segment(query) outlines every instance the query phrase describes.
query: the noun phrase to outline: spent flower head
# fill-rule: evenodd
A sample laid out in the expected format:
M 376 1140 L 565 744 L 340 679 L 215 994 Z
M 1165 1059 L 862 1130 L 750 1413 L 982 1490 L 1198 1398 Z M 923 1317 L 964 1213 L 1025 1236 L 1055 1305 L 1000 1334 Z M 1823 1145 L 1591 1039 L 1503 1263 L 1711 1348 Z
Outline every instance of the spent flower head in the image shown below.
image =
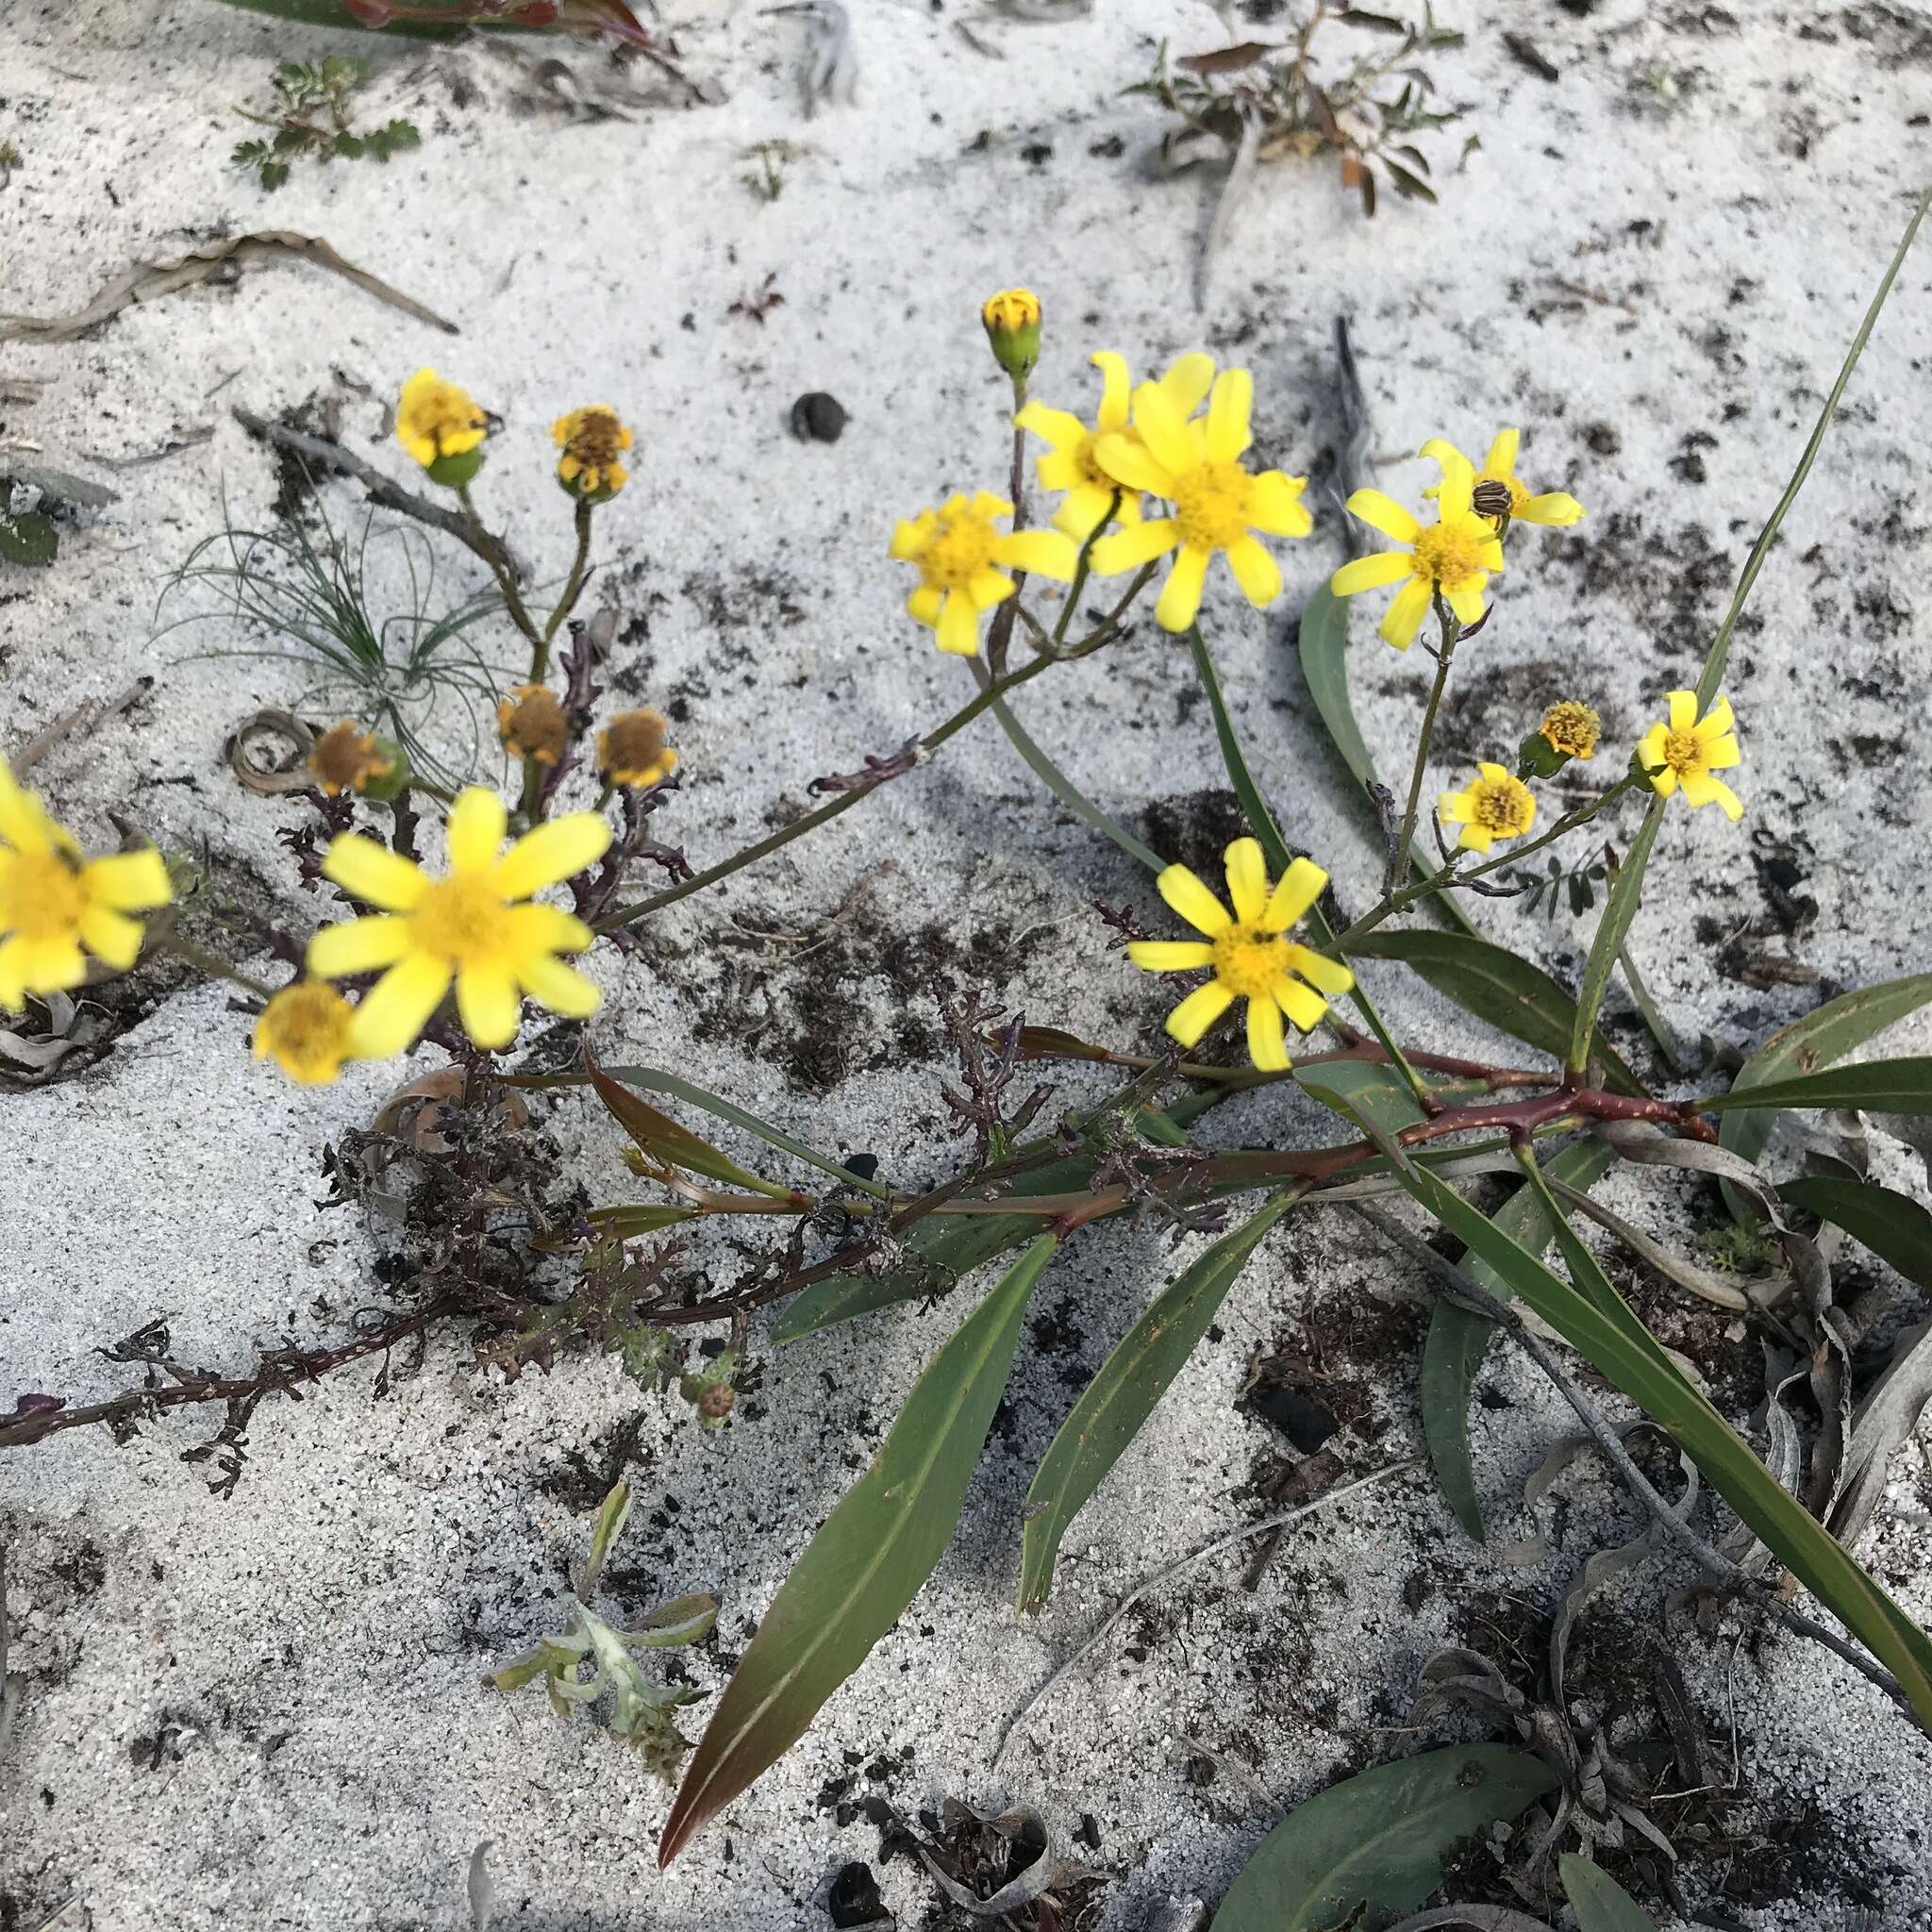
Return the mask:
M 1238 997 L 1246 999 L 1249 1053 L 1257 1069 L 1279 1072 L 1291 1066 L 1282 1030 L 1284 1015 L 1305 1033 L 1321 1022 L 1329 998 L 1350 991 L 1355 982 L 1349 968 L 1287 937 L 1324 890 L 1329 874 L 1307 858 L 1297 858 L 1271 891 L 1262 848 L 1252 837 L 1233 841 L 1224 852 L 1225 878 L 1234 913 L 1191 870 L 1176 863 L 1159 874 L 1157 887 L 1169 907 L 1205 937 L 1199 941 L 1135 941 L 1126 947 L 1129 960 L 1147 971 L 1174 972 L 1209 968 L 1214 975 L 1170 1012 L 1165 1030 L 1185 1047 L 1192 1047 Z
M 547 686 L 537 684 L 517 685 L 498 700 L 496 716 L 499 740 L 512 756 L 530 758 L 545 766 L 555 766 L 567 748 L 570 735 L 569 717 L 561 702 Z
M 569 493 L 592 504 L 608 501 L 625 486 L 629 473 L 620 457 L 633 448 L 633 432 L 611 408 L 602 405 L 581 408 L 557 419 L 552 427 L 553 440 L 562 452 L 556 470 L 559 482 Z
M 1438 813 L 1445 824 L 1462 827 L 1457 846 L 1486 854 L 1497 840 L 1519 838 L 1530 829 L 1536 815 L 1536 801 L 1529 788 L 1499 763 L 1480 762 L 1477 778 L 1460 791 L 1444 791 L 1439 795 Z
M 1571 526 L 1582 519 L 1585 509 L 1574 496 L 1562 491 L 1533 493 L 1516 473 L 1521 431 L 1506 427 L 1495 436 L 1481 467 L 1474 474 L 1474 498 L 1480 512 L 1500 517 L 1505 524 L 1517 521 L 1551 526 Z M 1445 440 L 1438 438 L 1424 443 L 1421 454 L 1439 462 L 1446 474 L 1456 465 L 1470 469 L 1469 459 Z M 1425 497 L 1438 495 L 1440 484 L 1424 491 Z
M 165 906 L 174 896 L 165 863 L 154 848 L 87 859 L 71 833 L 49 815 L 38 795 L 20 788 L 5 759 L 0 758 L 0 1008 L 18 1013 L 25 996 L 70 991 L 86 980 L 89 954 L 118 973 L 132 968 L 142 945 L 143 926 L 130 914 Z
M 1668 721 L 1653 724 L 1637 746 L 1636 760 L 1658 793 L 1667 798 L 1680 789 L 1692 808 L 1716 801 L 1734 824 L 1742 817 L 1743 806 L 1730 787 L 1713 774 L 1740 764 L 1741 758 L 1730 700 L 1721 694 L 1706 716 L 1698 718 L 1695 692 L 1678 690 L 1668 693 Z
M 620 712 L 598 736 L 598 771 L 613 786 L 641 789 L 661 783 L 678 768 L 678 753 L 668 744 L 668 723 L 661 713 L 647 708 Z
M 1424 528 L 1412 514 L 1379 490 L 1358 489 L 1348 498 L 1351 514 L 1407 548 L 1372 554 L 1344 564 L 1330 579 L 1332 594 L 1341 597 L 1396 583 L 1403 584 L 1379 625 L 1379 635 L 1403 651 L 1410 647 L 1436 596 L 1441 595 L 1463 625 L 1473 625 L 1485 615 L 1484 591 L 1490 575 L 1504 569 L 1502 545 L 1495 526 L 1476 512 L 1472 502 L 1476 477 L 1468 462 L 1439 442 L 1444 475 L 1436 489 L 1438 522 Z
M 397 748 L 346 719 L 329 727 L 316 740 L 307 761 L 308 771 L 325 796 L 335 797 L 346 792 L 365 792 L 398 772 Z
M 335 1081 L 345 1059 L 354 1057 L 355 1008 L 337 990 L 316 979 L 304 979 L 273 994 L 258 1019 L 252 1041 L 255 1058 L 274 1058 L 293 1080 L 304 1085 L 323 1085 Z
M 1588 760 L 1592 758 L 1600 738 L 1601 719 L 1593 708 L 1578 701 L 1563 700 L 1552 705 L 1546 709 L 1539 728 L 1540 733 L 1551 749 L 1568 758 Z
M 489 432 L 489 417 L 463 388 L 443 378 L 431 367 L 417 371 L 405 384 L 398 402 L 395 429 L 398 441 L 436 482 L 453 489 L 472 481 L 483 460 L 482 446 Z
M 1166 500 L 1171 512 L 1099 540 L 1091 553 L 1094 569 L 1107 575 L 1130 571 L 1173 552 L 1175 558 L 1156 608 L 1157 623 L 1171 632 L 1186 631 L 1198 615 L 1208 566 L 1217 553 L 1224 555 L 1238 584 L 1253 607 L 1263 608 L 1279 595 L 1283 582 L 1274 558 L 1255 533 L 1299 538 L 1312 529 L 1312 518 L 1301 499 L 1307 479 L 1271 471 L 1253 475 L 1240 460 L 1251 443 L 1252 378 L 1246 370 L 1230 369 L 1214 377 L 1206 418 L 1191 422 L 1165 383 L 1144 383 L 1133 393 L 1133 438 L 1117 432 L 1100 437 L 1095 450 L 1100 468 L 1124 487 Z
M 1043 488 L 1067 492 L 1052 522 L 1077 542 L 1083 542 L 1111 518 L 1122 525 L 1138 525 L 1142 519 L 1140 492 L 1124 487 L 1100 466 L 1097 451 L 1101 438 L 1113 435 L 1140 441 L 1131 424 L 1132 383 L 1126 359 L 1112 351 L 1095 351 L 1089 359 L 1103 373 L 1103 391 L 1091 429 L 1073 413 L 1030 401 L 1014 418 L 1015 425 L 1034 432 L 1051 446 L 1038 461 L 1038 476 Z M 1177 358 L 1158 383 L 1181 419 L 1191 416 L 1208 395 L 1214 377 L 1215 362 L 1204 353 L 1193 352 Z
M 533 892 L 569 878 L 601 858 L 611 839 L 610 825 L 599 815 L 587 811 L 543 822 L 502 852 L 508 811 L 495 792 L 470 787 L 458 796 L 448 817 L 449 876 L 435 878 L 414 862 L 357 833 L 337 836 L 325 855 L 323 874 L 380 911 L 325 927 L 310 941 L 307 964 L 319 977 L 335 979 L 383 968 L 383 975 L 357 1008 L 353 1037 L 358 1057 L 387 1058 L 411 1046 L 455 981 L 458 1018 L 471 1040 L 486 1049 L 507 1046 L 518 1031 L 524 995 L 568 1018 L 586 1018 L 600 1003 L 596 986 L 557 956 L 589 948 L 595 937 L 584 922 L 554 906 L 530 902 Z
M 1014 593 L 1018 586 L 1006 570 L 1016 570 L 1067 582 L 1074 576 L 1078 546 L 1063 532 L 1045 530 L 1000 531 L 994 520 L 1013 515 L 1013 505 L 984 491 L 970 497 L 958 492 L 941 507 L 897 524 L 890 556 L 917 566 L 922 582 L 908 597 L 907 609 L 918 621 L 935 630 L 940 650 L 966 657 L 978 654 L 978 622 L 982 613 Z

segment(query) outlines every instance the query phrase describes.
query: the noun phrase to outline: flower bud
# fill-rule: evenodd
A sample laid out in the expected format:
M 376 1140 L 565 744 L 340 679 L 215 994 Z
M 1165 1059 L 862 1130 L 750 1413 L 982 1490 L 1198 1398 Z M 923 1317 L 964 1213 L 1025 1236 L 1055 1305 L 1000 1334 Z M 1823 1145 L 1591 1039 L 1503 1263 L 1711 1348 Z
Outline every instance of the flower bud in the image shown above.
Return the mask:
M 1017 288 L 995 292 L 982 307 L 982 319 L 995 360 L 1016 383 L 1024 382 L 1037 364 L 1041 348 L 1041 310 L 1039 299 L 1028 290 Z

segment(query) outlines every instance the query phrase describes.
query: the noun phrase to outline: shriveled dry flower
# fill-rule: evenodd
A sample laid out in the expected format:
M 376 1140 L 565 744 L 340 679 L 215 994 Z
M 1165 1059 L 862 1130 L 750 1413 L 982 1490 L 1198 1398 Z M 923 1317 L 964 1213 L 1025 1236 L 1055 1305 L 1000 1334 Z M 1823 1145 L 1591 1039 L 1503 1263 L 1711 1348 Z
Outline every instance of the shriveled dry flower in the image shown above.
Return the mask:
M 391 775 L 397 766 L 375 735 L 346 720 L 330 726 L 316 741 L 308 759 L 308 772 L 325 796 L 335 797 L 346 791 L 362 792 L 373 783 Z
M 633 433 L 610 408 L 602 405 L 580 408 L 558 419 L 553 425 L 553 439 L 562 452 L 557 471 L 559 481 L 570 493 L 591 502 L 606 502 L 624 488 L 630 473 L 620 458 L 633 447 Z
M 562 703 L 546 685 L 524 684 L 514 687 L 497 702 L 497 724 L 499 739 L 513 757 L 528 758 L 545 766 L 556 765 L 569 743 L 569 719 Z
M 1541 733 L 1553 749 L 1571 758 L 1587 760 L 1592 758 L 1600 737 L 1601 722 L 1598 714 L 1592 708 L 1576 701 L 1563 700 L 1546 708 L 1540 727 Z
M 663 782 L 676 770 L 679 754 L 667 743 L 668 723 L 661 713 L 645 707 L 620 713 L 600 732 L 598 740 L 598 771 L 611 785 L 641 789 Z

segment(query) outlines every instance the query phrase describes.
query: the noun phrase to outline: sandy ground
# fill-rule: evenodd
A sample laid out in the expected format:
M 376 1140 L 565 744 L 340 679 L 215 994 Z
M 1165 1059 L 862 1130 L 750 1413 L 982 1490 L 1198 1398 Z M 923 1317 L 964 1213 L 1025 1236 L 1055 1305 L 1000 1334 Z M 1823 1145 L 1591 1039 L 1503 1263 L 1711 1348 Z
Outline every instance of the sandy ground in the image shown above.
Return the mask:
M 663 827 L 702 863 L 758 835 L 812 776 L 892 747 L 962 700 L 958 670 L 899 611 L 904 574 L 884 557 L 892 517 L 1004 475 L 1000 385 L 974 308 L 991 288 L 1023 279 L 1052 318 L 1037 384 L 1085 408 L 1091 346 L 1152 363 L 1199 342 L 1255 370 L 1260 453 L 1293 472 L 1325 461 L 1336 429 L 1329 336 L 1353 315 L 1382 458 L 1379 480 L 1412 498 L 1425 467 L 1402 454 L 1442 431 L 1477 446 L 1505 421 L 1523 425 L 1526 471 L 1591 507 L 1576 534 L 1533 539 L 1443 736 L 1441 781 L 1514 741 L 1550 697 L 1587 695 L 1633 740 L 1661 691 L 1688 681 L 1926 172 L 1932 24 L 1918 8 L 1604 1 L 1482 10 L 1446 0 L 1469 47 L 1437 58 L 1466 120 L 1428 139 L 1444 192 L 1367 222 L 1323 171 L 1264 170 L 1236 212 L 1204 313 L 1191 295 L 1213 185 L 1141 166 L 1158 118 L 1124 88 L 1164 38 L 1216 44 L 1214 13 L 1132 0 L 1062 25 L 907 5 L 856 22 L 857 99 L 803 116 L 798 22 L 673 9 L 686 68 L 717 98 L 591 125 L 532 104 L 532 81 L 500 55 L 376 45 L 378 113 L 411 113 L 425 142 L 388 168 L 302 170 L 272 199 L 226 164 L 273 59 L 334 44 L 214 7 L 11 0 L 0 48 L 0 138 L 23 159 L 0 195 L 0 307 L 40 314 L 74 308 L 127 262 L 274 225 L 325 238 L 462 325 L 450 340 L 306 267 L 171 296 L 66 345 L 0 348 L 0 377 L 42 378 L 33 407 L 0 402 L 0 430 L 123 497 L 48 572 L 0 574 L 0 745 L 142 675 L 153 689 L 35 771 L 52 804 L 98 841 L 109 812 L 202 858 L 221 889 L 286 903 L 292 808 L 246 795 L 227 774 L 222 741 L 257 706 L 296 700 L 296 672 L 197 657 L 233 631 L 155 633 L 165 574 L 218 522 L 267 520 L 278 479 L 229 406 L 339 402 L 345 437 L 397 468 L 380 399 L 427 359 L 466 382 L 508 421 L 484 484 L 541 575 L 565 563 L 565 519 L 548 478 L 546 424 L 600 398 L 641 425 L 637 481 L 604 517 L 620 683 L 677 717 L 688 780 Z M 690 1673 L 721 1679 L 809 1533 L 874 1446 L 964 1296 L 769 1352 L 749 1413 L 719 1437 L 607 1360 L 509 1386 L 466 1372 L 453 1338 L 377 1404 L 372 1368 L 255 1418 L 242 1481 L 225 1501 L 181 1457 L 208 1420 L 73 1435 L 1 1464 L 8 1612 L 25 1694 L 0 1760 L 0 1926 L 32 1928 L 75 1898 L 99 1928 L 464 1924 L 463 1871 L 491 1839 L 502 1922 L 542 1928 L 810 1928 L 847 1859 L 878 1859 L 880 1800 L 1037 1804 L 1065 1832 L 1091 1815 L 1101 1924 L 1158 1928 L 1214 1900 L 1271 1820 L 1346 1771 L 1405 1749 L 1416 1669 L 1444 1641 L 1485 1646 L 1532 1671 L 1539 1621 L 1589 1553 L 1630 1520 L 1600 1475 L 1534 1524 L 1516 1505 L 1560 1417 L 1523 1365 L 1500 1355 L 1476 1407 L 1478 1469 L 1497 1528 L 1486 1549 L 1464 1541 L 1424 1472 L 1397 1477 L 1291 1540 L 1259 1589 L 1224 1557 L 1158 1593 L 990 1773 L 1005 1723 L 1132 1582 L 1263 1507 L 1254 1486 L 1285 1450 L 1233 1404 L 1256 1350 L 1333 1345 L 1353 1418 L 1337 1449 L 1352 1475 L 1414 1454 L 1416 1325 L 1406 1268 L 1341 1219 L 1310 1217 L 1273 1238 L 1202 1352 L 1070 1540 L 1047 1613 L 1022 1626 L 1011 1612 L 1020 1498 L 1073 1390 L 1176 1263 L 1152 1230 L 1096 1231 L 1054 1271 L 959 1538 L 901 1623 L 803 1743 L 663 1876 L 651 1851 L 667 1796 L 604 1739 L 478 1679 L 552 1623 L 597 1496 L 618 1472 L 640 1507 L 619 1560 L 633 1605 L 709 1588 L 724 1604 Z M 1127 864 L 1040 795 L 989 724 L 931 767 L 657 927 L 644 958 L 596 969 L 606 1058 L 671 1062 L 823 1145 L 872 1152 L 916 1182 L 954 1159 L 926 968 L 967 957 L 1034 1020 L 1118 1041 L 1158 1025 L 1159 993 L 1117 960 L 1088 908 L 1152 895 Z M 1676 814 L 1636 949 L 1688 1030 L 1747 1045 L 1824 995 L 1924 965 L 1928 571 L 1924 478 L 1932 257 L 1908 264 L 1838 427 L 1739 635 L 1749 817 Z M 367 1118 L 392 1075 L 298 1092 L 248 1055 L 220 991 L 160 979 L 142 1019 L 85 1077 L 7 1098 L 0 1402 L 33 1388 L 98 1396 L 135 1373 L 97 1352 L 158 1315 L 181 1358 L 236 1368 L 380 1302 L 376 1238 L 347 1211 L 323 1211 L 320 1151 Z M 1901 1926 L 1932 1924 L 1931 1752 L 1882 1699 L 1816 1649 L 1702 1635 L 1662 1607 L 1682 1577 L 1647 1569 L 1592 1613 L 1578 1700 L 1597 1709 L 1679 1655 L 1740 1794 L 1683 1877 L 1710 1924 Z M 1129 645 L 1035 684 L 1022 713 L 1094 797 L 1154 837 L 1205 842 L 1213 744 L 1183 658 L 1145 625 Z M 1206 613 L 1257 768 L 1350 904 L 1370 889 L 1372 859 L 1291 665 L 1292 608 L 1341 554 L 1327 508 L 1257 618 L 1221 590 Z M 1862 1550 L 1915 1616 L 1932 1616 L 1923 1440 Z M 1381 649 L 1359 617 L 1363 724 L 1388 769 L 1414 730 L 1426 667 Z M 593 1194 L 620 1196 L 613 1136 L 575 1100 L 545 1114 Z M 1488 1043 L 1386 971 L 1386 1010 L 1406 1038 Z M 1487 928 L 1557 970 L 1574 971 L 1578 934 L 1487 906 Z M 1244 1101 L 1218 1130 L 1231 1141 L 1313 1137 L 1305 1108 Z M 834 446 L 786 430 L 792 399 L 838 394 L 852 419 Z M 815 963 L 750 932 L 816 932 L 862 882 L 873 889 Z M 904 1858 L 881 1872 L 900 1924 L 944 1924 Z M 1688 1246 L 1713 1210 L 1610 1193 Z M 795 143 L 778 200 L 740 178 L 759 142 Z M 1503 44 L 1527 33 L 1560 72 L 1540 78 Z M 108 470 L 211 425 L 212 440 L 147 465 Z M 1557 1553 L 1520 1567 L 1505 1545 L 1541 1528 Z M 1666 1327 L 1684 1312 L 1618 1262 Z M 1913 1158 L 1880 1150 L 1894 1185 L 1924 1188 Z M 1900 1029 L 1892 1051 L 1932 1051 L 1932 1022 Z

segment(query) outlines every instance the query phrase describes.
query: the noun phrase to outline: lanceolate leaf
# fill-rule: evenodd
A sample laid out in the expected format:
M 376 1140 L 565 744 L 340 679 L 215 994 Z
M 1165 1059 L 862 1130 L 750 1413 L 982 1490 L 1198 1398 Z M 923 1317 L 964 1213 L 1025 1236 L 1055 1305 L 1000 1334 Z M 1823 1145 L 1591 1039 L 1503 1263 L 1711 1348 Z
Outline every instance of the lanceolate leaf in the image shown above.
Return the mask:
M 1378 930 L 1351 944 L 1351 957 L 1386 958 L 1407 964 L 1433 988 L 1476 1018 L 1559 1060 L 1569 1052 L 1576 1024 L 1576 1002 L 1556 980 L 1518 954 L 1465 934 Z M 1636 1096 L 1645 1091 L 1618 1055 L 1599 1039 L 1594 1049 L 1610 1090 Z
M 1785 1204 L 1835 1224 L 1919 1287 L 1932 1291 L 1932 1214 L 1917 1202 L 1879 1184 L 1833 1176 L 1779 1183 L 1778 1195 Z
M 726 1687 L 688 1767 L 660 1840 L 660 1864 L 668 1865 L 695 1832 L 731 1802 L 801 1737 L 825 1700 L 857 1669 L 925 1583 L 949 1541 L 1008 1374 L 1026 1304 L 1058 1242 L 1042 1235 L 947 1341 L 917 1383 L 872 1466 L 847 1493 L 793 1567 Z
M 1467 1534 L 1477 1542 L 1485 1540 L 1485 1527 L 1474 1481 L 1469 1429 L 1471 1389 L 1493 1333 L 1493 1324 L 1474 1311 L 1440 1298 L 1434 1305 L 1424 1348 L 1420 1382 L 1422 1418 L 1431 1460 L 1446 1497 Z M 1524 1249 L 1541 1257 L 1555 1233 L 1538 1191 L 1525 1184 L 1491 1217 L 1495 1225 Z M 1549 1175 L 1587 1191 L 1613 1162 L 1615 1152 L 1600 1141 L 1586 1140 L 1565 1148 L 1546 1165 Z M 1506 1301 L 1513 1292 L 1508 1283 L 1480 1257 L 1470 1255 L 1463 1263 L 1474 1280 Z
M 1643 878 L 1668 800 L 1653 793 L 1646 815 L 1619 869 L 1588 954 L 1575 1009 L 1566 1064 L 1574 1071 L 1581 1071 L 1591 1054 L 1593 1030 L 1609 976 L 1641 908 Z M 1600 1054 L 1607 1051 L 1599 1041 L 1595 1050 Z
M 1379 843 L 1382 833 L 1365 787 L 1379 781 L 1375 767 L 1354 714 L 1347 681 L 1347 607 L 1324 584 L 1315 590 L 1305 606 L 1298 631 L 1298 650 L 1303 674 L 1319 716 L 1331 741 L 1357 783 L 1353 790 Z M 1475 930 L 1453 893 L 1443 893 L 1424 902 L 1446 912 L 1468 934 Z M 1435 862 L 1418 842 L 1413 849 L 1416 863 L 1424 874 L 1435 870 Z
M 1757 1456 L 1683 1374 L 1608 1284 L 1593 1257 L 1560 1217 L 1554 1222 L 1575 1286 L 1557 1275 L 1437 1177 L 1381 1137 L 1407 1191 L 1509 1284 L 1515 1295 L 1553 1325 L 1604 1374 L 1670 1433 L 1745 1524 L 1898 1677 L 1921 1723 L 1932 1728 L 1932 1642 L 1811 1516 L 1776 1481 Z
M 650 1105 L 611 1075 L 593 1066 L 588 1068 L 594 1091 L 610 1114 L 641 1151 L 654 1159 L 692 1173 L 768 1194 L 782 1195 L 790 1191 L 753 1174 L 720 1150 Z
M 1517 1815 L 1555 1788 L 1556 1778 L 1537 1757 L 1492 1743 L 1437 1750 L 1349 1777 L 1302 1806 L 1264 1839 L 1214 1916 L 1214 1932 L 1326 1932 L 1342 1925 L 1380 1929 L 1421 1904 L 1442 1882 L 1441 1858 L 1457 1841 Z
M 1772 1036 L 1740 1069 L 1731 1086 L 1732 1095 L 1826 1067 L 1932 1000 L 1932 974 L 1924 974 L 1858 989 L 1825 1003 Z M 1769 1113 L 1736 1109 L 1720 1124 L 1720 1143 L 1754 1163 L 1767 1145 L 1774 1124 Z M 1756 1218 L 1742 1197 L 1726 1187 L 1724 1195 L 1735 1216 L 1747 1222 Z
M 638 43 L 648 43 L 648 37 L 624 0 L 360 0 L 357 6 L 346 0 L 226 0 L 226 4 L 304 25 L 341 29 L 380 29 L 398 36 L 440 38 L 475 27 L 520 29 L 542 28 L 587 33 L 604 32 Z
M 1049 1593 L 1058 1549 L 1074 1516 L 1115 1465 L 1189 1358 L 1258 1242 L 1293 1203 L 1294 1192 L 1283 1191 L 1202 1254 L 1163 1291 L 1114 1349 L 1078 1399 L 1043 1457 L 1027 1493 L 1018 1607 L 1022 1613 L 1041 1607 Z
M 1578 1932 L 1657 1932 L 1655 1923 L 1602 1868 L 1591 1860 L 1574 1854 L 1564 1854 L 1559 1862 L 1559 1873 L 1566 1894 L 1576 1916 Z
M 1932 1056 L 1862 1063 L 1759 1084 L 1695 1103 L 1702 1112 L 1727 1111 L 1744 1108 L 1787 1109 L 1853 1108 L 1913 1114 L 1932 1113 Z

